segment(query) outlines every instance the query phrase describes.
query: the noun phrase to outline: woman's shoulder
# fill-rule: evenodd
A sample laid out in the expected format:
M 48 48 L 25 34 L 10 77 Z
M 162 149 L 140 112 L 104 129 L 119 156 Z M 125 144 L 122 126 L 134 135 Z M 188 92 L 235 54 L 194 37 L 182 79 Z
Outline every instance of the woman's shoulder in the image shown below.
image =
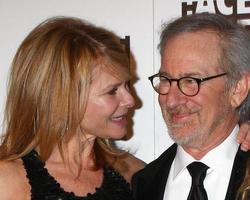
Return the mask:
M 140 159 L 136 157 L 132 154 L 130 153 L 126 153 L 124 157 L 123 158 L 124 161 L 129 165 L 130 169 L 134 171 L 135 172 L 145 167 L 146 163 Z
M 146 163 L 133 155 L 129 153 L 125 153 L 120 159 L 120 163 L 121 162 L 125 164 L 122 166 L 127 166 L 119 170 L 119 171 L 124 178 L 130 183 L 132 176 L 138 171 L 145 167 Z
M 30 190 L 28 181 L 26 177 L 26 173 L 22 163 L 21 159 L 17 159 L 19 160 L 11 161 L 0 161 L 0 188 L 1 200 L 10 199 L 14 199 L 19 200 L 17 199 L 23 200 L 30 199 Z
M 0 183 L 4 182 L 8 183 L 14 181 L 20 181 L 21 179 L 23 168 L 23 166 L 21 160 L 16 160 L 14 161 L 0 161 Z

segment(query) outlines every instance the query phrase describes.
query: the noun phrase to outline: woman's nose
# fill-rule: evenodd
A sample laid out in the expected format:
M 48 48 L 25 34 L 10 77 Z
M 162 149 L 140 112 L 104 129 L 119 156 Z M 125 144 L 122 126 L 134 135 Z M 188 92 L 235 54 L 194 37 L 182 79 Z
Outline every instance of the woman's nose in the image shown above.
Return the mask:
M 123 101 L 125 102 L 122 104 L 128 108 L 131 108 L 135 106 L 135 100 L 131 93 L 129 91 L 125 91 L 125 94 L 123 98 L 124 98 Z

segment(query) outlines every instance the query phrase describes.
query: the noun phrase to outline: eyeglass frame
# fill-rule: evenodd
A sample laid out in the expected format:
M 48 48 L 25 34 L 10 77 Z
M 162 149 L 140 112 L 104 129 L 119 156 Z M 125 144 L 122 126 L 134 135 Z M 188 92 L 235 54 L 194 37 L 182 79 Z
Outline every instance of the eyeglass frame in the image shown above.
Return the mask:
M 150 80 L 150 81 L 153 88 L 158 94 L 162 95 L 166 95 L 170 92 L 166 93 L 161 93 L 157 91 L 153 83 L 153 79 L 156 77 L 162 77 L 169 81 L 169 89 L 170 89 L 172 82 L 175 81 L 177 82 L 178 89 L 185 95 L 188 96 L 195 96 L 199 93 L 200 89 L 200 86 L 202 82 L 213 79 L 219 77 L 227 75 L 227 72 L 225 72 L 215 75 L 202 78 L 197 78 L 188 76 L 182 77 L 178 79 L 171 79 L 164 75 L 160 73 L 155 74 L 147 78 Z M 190 78 L 189 79 L 195 80 L 198 86 L 197 92 L 195 94 L 191 95 L 189 95 L 183 92 L 180 86 L 180 81 L 186 78 Z

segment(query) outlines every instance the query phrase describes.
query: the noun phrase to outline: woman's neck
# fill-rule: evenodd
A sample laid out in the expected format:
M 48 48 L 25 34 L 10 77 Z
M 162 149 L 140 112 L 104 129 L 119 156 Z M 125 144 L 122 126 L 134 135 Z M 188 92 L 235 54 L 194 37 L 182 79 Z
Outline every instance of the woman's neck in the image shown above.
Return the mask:
M 52 153 L 47 162 L 60 163 L 65 164 L 65 166 L 70 168 L 73 172 L 75 172 L 79 170 L 79 165 L 83 169 L 89 169 L 93 168 L 94 164 L 95 164 L 93 150 L 94 145 L 96 137 L 88 137 L 88 138 L 83 135 L 75 135 L 68 143 L 63 146 L 63 153 L 64 159 L 62 156 L 58 147 L 58 146 L 55 147 Z

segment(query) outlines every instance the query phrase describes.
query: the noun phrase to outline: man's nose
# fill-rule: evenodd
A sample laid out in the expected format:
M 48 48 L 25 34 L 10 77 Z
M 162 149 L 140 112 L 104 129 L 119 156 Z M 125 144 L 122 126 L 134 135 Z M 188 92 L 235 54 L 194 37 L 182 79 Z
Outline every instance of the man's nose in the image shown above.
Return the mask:
M 170 86 L 169 91 L 167 95 L 159 95 L 159 97 L 160 103 L 164 103 L 167 107 L 172 108 L 173 108 L 181 104 L 182 104 L 186 103 L 187 99 L 187 96 L 182 93 L 178 86 L 176 81 L 173 81 Z

